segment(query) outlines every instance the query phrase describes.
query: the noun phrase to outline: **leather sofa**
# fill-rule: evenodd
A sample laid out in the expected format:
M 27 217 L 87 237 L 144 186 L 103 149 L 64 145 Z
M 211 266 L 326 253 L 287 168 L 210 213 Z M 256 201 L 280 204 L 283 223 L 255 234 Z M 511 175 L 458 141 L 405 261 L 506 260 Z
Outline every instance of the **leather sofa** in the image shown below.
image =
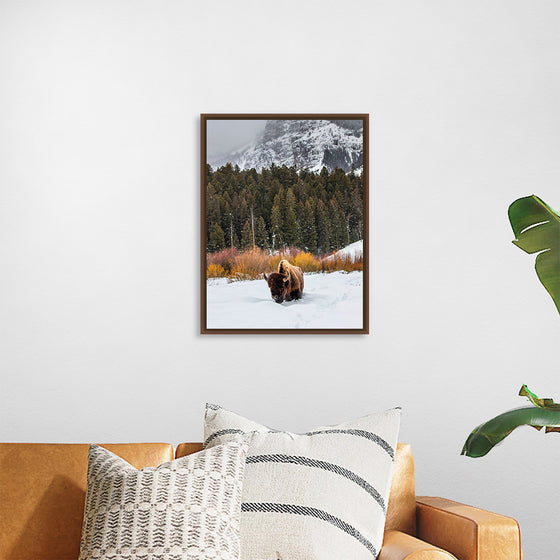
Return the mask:
M 88 444 L 0 443 L 0 560 L 74 560 L 78 559 L 86 482 Z M 414 464 L 410 445 L 398 444 L 387 515 L 384 543 L 378 560 L 516 560 L 522 559 L 519 526 L 513 519 L 441 498 L 415 496 Z M 175 453 L 172 445 L 164 443 L 104 444 L 102 445 L 138 468 L 154 466 L 202 449 L 201 443 L 183 443 L 178 446 Z

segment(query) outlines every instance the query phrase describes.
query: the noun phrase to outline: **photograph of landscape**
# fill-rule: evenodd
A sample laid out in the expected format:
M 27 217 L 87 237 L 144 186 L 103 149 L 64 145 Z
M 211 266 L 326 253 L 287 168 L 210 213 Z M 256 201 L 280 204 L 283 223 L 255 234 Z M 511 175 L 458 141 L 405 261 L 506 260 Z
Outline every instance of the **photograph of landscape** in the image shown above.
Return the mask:
M 202 332 L 328 332 L 367 333 L 367 141 L 368 115 L 239 115 L 202 115 L 202 310 Z

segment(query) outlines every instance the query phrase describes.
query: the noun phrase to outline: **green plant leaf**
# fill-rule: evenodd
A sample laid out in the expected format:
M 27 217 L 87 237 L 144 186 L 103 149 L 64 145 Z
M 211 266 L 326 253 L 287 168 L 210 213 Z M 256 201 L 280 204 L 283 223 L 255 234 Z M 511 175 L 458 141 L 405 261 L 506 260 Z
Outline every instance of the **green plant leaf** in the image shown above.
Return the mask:
M 536 258 L 535 267 L 539 279 L 552 298 L 560 314 L 560 215 L 551 208 L 537 196 L 533 195 L 518 199 L 511 204 L 508 210 L 509 220 L 516 238 L 513 243 L 529 254 L 539 253 Z
M 549 398 L 540 398 L 535 394 L 531 392 L 525 384 L 523 384 L 518 395 L 527 397 L 531 402 L 535 406 L 542 408 L 553 410 L 560 410 L 560 404 L 555 403 L 553 399 Z
M 474 429 L 465 442 L 461 454 L 475 458 L 484 456 L 497 444 L 507 437 L 513 430 L 522 425 L 528 425 L 540 430 L 545 427 L 547 432 L 555 432 L 560 431 L 560 410 L 530 406 L 511 410 L 499 415 Z

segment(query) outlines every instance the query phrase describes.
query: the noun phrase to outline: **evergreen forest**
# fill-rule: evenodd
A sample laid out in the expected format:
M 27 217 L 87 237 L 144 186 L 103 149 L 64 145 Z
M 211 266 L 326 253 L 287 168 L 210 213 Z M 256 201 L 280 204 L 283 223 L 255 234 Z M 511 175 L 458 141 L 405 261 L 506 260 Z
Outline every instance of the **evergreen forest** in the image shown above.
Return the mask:
M 213 171 L 210 165 L 206 165 L 206 241 L 207 253 L 213 253 L 232 247 L 241 251 L 257 247 L 261 249 L 277 251 L 290 247 L 295 247 L 316 255 L 329 253 L 363 238 L 363 186 L 361 174 L 347 173 L 338 168 L 331 171 L 324 167 L 319 173 L 283 166 L 272 166 L 259 172 L 254 169 L 242 170 L 236 165 L 227 164 Z

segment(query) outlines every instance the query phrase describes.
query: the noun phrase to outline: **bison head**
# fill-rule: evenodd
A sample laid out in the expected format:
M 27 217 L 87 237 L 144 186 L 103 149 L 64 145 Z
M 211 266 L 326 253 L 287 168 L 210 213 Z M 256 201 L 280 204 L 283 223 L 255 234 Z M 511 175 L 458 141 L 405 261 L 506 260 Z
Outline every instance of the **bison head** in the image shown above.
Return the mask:
M 267 282 L 271 292 L 272 299 L 277 303 L 282 303 L 286 297 L 287 285 L 289 278 L 289 276 L 275 272 L 268 275 L 264 274 L 264 278 Z

